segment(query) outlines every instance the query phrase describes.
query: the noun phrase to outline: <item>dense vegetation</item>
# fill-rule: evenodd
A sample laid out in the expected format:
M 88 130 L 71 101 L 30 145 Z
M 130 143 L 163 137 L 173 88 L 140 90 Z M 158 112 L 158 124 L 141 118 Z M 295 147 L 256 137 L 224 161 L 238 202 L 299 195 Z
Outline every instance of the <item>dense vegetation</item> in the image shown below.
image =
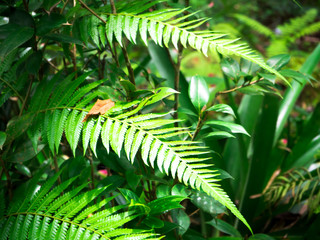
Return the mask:
M 297 239 L 312 239 L 319 235 L 320 189 L 319 153 L 320 141 L 320 109 L 318 87 L 320 52 L 319 39 L 320 25 L 317 7 L 307 2 L 300 6 L 296 1 L 287 1 L 286 7 L 273 1 L 269 3 L 235 1 L 121 0 L 63 0 L 7 0 L 0 3 L 0 180 L 0 239 L 219 239 L 282 239 L 286 237 Z

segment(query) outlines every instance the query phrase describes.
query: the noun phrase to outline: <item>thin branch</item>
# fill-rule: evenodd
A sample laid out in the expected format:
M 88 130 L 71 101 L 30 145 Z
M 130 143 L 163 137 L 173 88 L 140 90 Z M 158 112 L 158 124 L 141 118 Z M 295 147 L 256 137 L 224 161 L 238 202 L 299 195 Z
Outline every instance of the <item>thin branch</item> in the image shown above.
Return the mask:
M 131 65 L 130 61 L 126 48 L 125 44 L 123 44 L 122 51 L 124 55 L 125 60 L 129 75 L 129 79 L 131 83 L 135 85 L 135 78 L 133 69 Z
M 247 87 L 255 84 L 259 82 L 265 78 L 260 78 L 260 79 L 247 83 L 245 83 L 241 85 L 231 89 L 224 91 L 220 91 L 215 95 L 224 94 L 225 94 L 233 92 L 239 90 L 239 89 Z
M 106 21 L 103 19 L 96 13 L 85 4 L 82 0 L 78 0 L 81 5 L 90 12 L 104 23 L 106 24 Z
M 21 110 L 20 111 L 19 116 L 21 116 L 26 106 L 26 103 L 28 99 L 31 92 L 32 85 L 33 83 L 34 78 L 32 75 L 31 79 L 26 95 L 26 96 L 22 104 Z

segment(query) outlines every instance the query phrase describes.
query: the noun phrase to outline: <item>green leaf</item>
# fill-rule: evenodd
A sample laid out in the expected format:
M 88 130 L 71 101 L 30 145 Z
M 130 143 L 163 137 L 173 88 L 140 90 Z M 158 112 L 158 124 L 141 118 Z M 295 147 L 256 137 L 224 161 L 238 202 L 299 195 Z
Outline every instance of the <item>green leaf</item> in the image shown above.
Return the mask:
M 239 63 L 235 60 L 231 58 L 225 58 L 220 62 L 222 70 L 226 76 L 235 81 L 237 81 L 239 79 L 240 69 Z
M 247 132 L 241 125 L 233 123 L 221 121 L 219 120 L 210 120 L 212 121 L 207 121 L 206 124 L 218 129 L 234 133 L 240 133 L 245 134 L 249 136 L 250 136 Z
M 66 22 L 66 21 L 65 17 L 59 14 L 55 13 L 50 13 L 52 14 L 46 14 L 42 16 L 37 24 L 36 28 L 36 32 L 37 36 L 42 36 L 48 33 L 52 30 L 60 26 L 64 23 Z
M 58 34 L 50 33 L 52 34 L 47 34 L 42 37 L 49 40 L 51 40 L 63 43 L 69 43 L 73 44 L 82 45 L 82 43 L 79 39 L 66 35 L 62 34 Z
M 190 219 L 188 215 L 183 211 L 185 210 L 179 209 L 176 209 L 172 210 L 172 218 L 174 222 L 174 223 L 178 224 L 179 228 L 178 229 L 178 233 L 179 235 L 183 235 L 188 229 L 190 225 Z
M 37 74 L 41 66 L 42 60 L 42 51 L 37 51 L 33 53 L 28 57 L 28 58 L 26 62 L 26 68 L 29 73 L 35 75 Z
M 277 70 L 279 70 L 283 67 L 289 63 L 290 59 L 290 55 L 285 54 L 281 54 L 272 57 L 267 60 L 267 64 L 271 67 Z
M 151 209 L 149 215 L 159 215 L 167 211 L 169 211 L 173 209 L 182 208 L 184 207 L 179 203 L 185 199 L 185 197 L 183 196 L 167 196 L 159 198 L 148 203 L 147 206 Z
M 234 117 L 236 117 L 233 110 L 229 105 L 225 104 L 217 104 L 205 110 L 208 111 L 213 111 L 225 113 L 232 115 Z
M 7 136 L 5 132 L 0 131 L 0 149 L 1 151 L 6 140 Z
M 210 221 L 206 223 L 214 227 L 220 231 L 224 233 L 228 234 L 235 237 L 241 237 L 241 235 L 238 230 L 236 230 L 233 226 L 222 220 L 217 218 L 215 218 Z
M 249 240 L 274 240 L 276 239 L 268 235 L 264 234 L 255 234 L 255 235 L 250 237 Z
M 4 57 L 27 41 L 32 37 L 34 33 L 34 29 L 29 27 L 19 27 L 17 30 L 9 34 L 7 38 L 1 43 L 0 50 L 0 57 Z
M 213 197 L 206 194 L 200 191 L 195 191 L 190 197 L 193 204 L 205 212 L 216 215 L 223 213 L 224 213 L 227 211 L 225 206 L 223 205 L 218 201 L 213 198 Z
M 207 138 L 221 139 L 226 138 L 234 138 L 236 137 L 228 132 L 222 131 L 213 131 L 215 132 L 211 132 L 208 134 L 204 136 Z
M 198 112 L 199 113 L 201 112 L 204 106 L 208 103 L 209 97 L 209 91 L 208 86 L 204 78 L 200 76 L 193 76 L 190 82 L 189 89 L 189 96 L 190 98 L 192 103 Z
M 30 169 L 26 166 L 20 163 L 17 163 L 15 166 L 18 171 L 24 175 L 28 177 L 31 177 L 32 175 Z

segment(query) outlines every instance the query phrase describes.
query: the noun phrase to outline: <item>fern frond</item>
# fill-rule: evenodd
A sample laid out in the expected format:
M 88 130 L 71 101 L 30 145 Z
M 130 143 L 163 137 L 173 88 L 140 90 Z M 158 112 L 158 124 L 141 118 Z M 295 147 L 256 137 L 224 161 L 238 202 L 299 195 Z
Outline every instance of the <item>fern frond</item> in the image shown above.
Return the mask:
M 295 38 L 299 38 L 304 36 L 309 35 L 316 33 L 320 31 L 320 22 L 315 22 L 317 23 L 314 23 L 301 29 L 301 31 L 296 34 L 295 37 Z
M 245 15 L 241 14 L 234 14 L 231 16 L 235 18 L 246 25 L 255 31 L 256 31 L 261 34 L 268 37 L 273 37 L 274 35 L 273 31 L 266 27 L 264 25 L 257 21 Z
M 206 31 L 193 31 L 191 30 L 199 26 L 208 19 L 186 21 L 182 21 L 194 14 L 190 14 L 182 18 L 176 18 L 184 9 L 171 9 L 168 13 L 168 10 L 159 10 L 142 14 L 134 12 L 130 12 L 130 6 L 129 9 L 122 9 L 116 14 L 108 14 L 106 22 L 106 34 L 109 42 L 112 42 L 114 37 L 119 44 L 122 45 L 122 33 L 133 43 L 136 43 L 136 38 L 138 31 L 143 42 L 147 45 L 147 38 L 149 34 L 153 41 L 161 46 L 164 44 L 167 48 L 170 41 L 170 39 L 175 48 L 178 48 L 178 41 L 185 47 L 189 46 L 201 52 L 206 56 L 208 51 L 216 51 L 224 55 L 236 55 L 255 63 L 266 70 L 276 75 L 284 81 L 287 82 L 285 78 L 278 72 L 266 64 L 261 57 L 256 54 L 246 44 L 240 43 L 236 43 L 238 39 L 226 39 L 224 34 L 218 34 L 214 32 Z M 138 6 L 143 8 L 143 3 L 139 3 L 139 1 L 133 1 Z M 270 34 L 271 30 L 267 33 Z
M 162 99 L 175 93 L 172 89 L 164 88 L 156 89 L 154 94 L 143 99 L 128 104 L 124 103 L 118 103 L 103 115 L 96 117 L 91 117 L 84 123 L 82 122 L 90 106 L 81 104 L 93 93 L 87 94 L 81 90 L 83 97 L 74 87 L 72 91 L 64 91 L 69 97 L 62 96 L 61 94 L 53 93 L 52 98 L 58 97 L 65 99 L 72 99 L 74 95 L 80 100 L 72 105 L 67 102 L 57 105 L 51 104 L 51 98 L 47 100 L 48 104 L 37 111 L 27 113 L 37 115 L 43 119 L 43 130 L 52 151 L 57 147 L 61 137 L 61 128 L 64 132 L 74 154 L 80 139 L 82 143 L 84 154 L 89 146 L 96 155 L 96 147 L 99 137 L 107 151 L 111 149 L 120 156 L 122 148 L 124 149 L 129 161 L 134 162 L 137 155 L 141 156 L 144 163 L 153 167 L 157 166 L 162 173 L 171 174 L 174 179 L 176 175 L 180 181 L 194 189 L 202 190 L 223 204 L 250 229 L 249 225 L 226 194 L 220 187 L 218 174 L 209 168 L 212 165 L 202 164 L 206 159 L 207 150 L 196 142 L 184 140 L 188 129 L 172 127 L 177 120 L 171 119 L 162 119 L 169 113 L 135 115 L 144 107 L 162 100 Z M 73 218 L 77 208 L 71 205 L 67 205 L 67 199 L 58 198 L 58 202 L 54 202 L 43 215 L 37 215 L 32 218 L 34 228 L 33 234 L 37 236 L 39 227 L 37 217 L 42 219 L 52 214 Z M 54 234 L 64 236 L 74 233 L 62 224 L 57 228 L 55 224 L 47 228 L 46 225 L 40 226 Z M 71 78 L 64 86 L 66 88 L 77 85 Z M 58 209 L 61 203 L 66 207 Z M 78 109 L 79 103 L 83 107 Z M 78 202 L 80 207 L 82 203 Z M 244 132 L 242 128 L 240 132 Z
M 309 24 L 307 23 L 313 22 L 315 19 L 317 15 L 317 10 L 315 9 L 310 9 L 310 10 L 306 12 L 303 16 L 292 19 L 291 19 L 289 23 L 284 24 L 281 26 L 279 26 L 279 28 L 281 32 L 281 34 L 286 36 L 293 35 L 297 32 L 299 32 Z
M 265 189 L 263 194 L 266 201 L 271 204 L 275 204 L 280 202 L 284 199 L 287 201 L 291 201 L 292 206 L 293 205 L 306 199 L 311 213 L 313 212 L 320 202 L 319 196 L 320 194 L 320 176 L 319 172 L 312 174 L 308 170 L 304 169 L 298 169 L 296 170 L 289 171 L 277 177 L 268 188 Z
M 53 188 L 60 173 L 58 173 L 48 180 L 38 191 L 34 197 L 30 198 L 31 194 L 23 203 L 13 201 L 9 204 L 14 205 L 19 204 L 19 208 L 13 207 L 9 207 L 10 211 L 0 215 L 0 239 L 93 239 L 151 239 L 149 238 L 159 239 L 158 235 L 144 230 L 132 229 L 126 229 L 120 228 L 126 223 L 136 218 L 138 215 L 131 211 L 126 211 L 118 212 L 126 206 L 118 206 L 101 210 L 101 208 L 106 206 L 114 197 L 107 198 L 93 205 L 90 203 L 101 193 L 106 189 L 100 188 L 85 192 L 79 195 L 79 191 L 85 186 L 81 186 L 74 190 L 61 194 L 77 177 L 72 178 Z M 34 189 L 33 183 L 26 192 L 32 192 Z

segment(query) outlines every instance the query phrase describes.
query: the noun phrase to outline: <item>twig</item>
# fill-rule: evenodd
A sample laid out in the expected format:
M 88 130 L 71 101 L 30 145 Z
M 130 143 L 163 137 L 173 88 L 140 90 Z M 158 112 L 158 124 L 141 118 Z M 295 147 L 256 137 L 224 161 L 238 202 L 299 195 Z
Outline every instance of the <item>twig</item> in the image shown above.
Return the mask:
M 26 11 L 29 12 L 28 4 L 26 0 L 23 0 L 23 4 Z
M 233 92 L 242 88 L 244 88 L 255 84 L 259 82 L 265 78 L 260 78 L 260 79 L 247 83 L 247 84 L 245 83 L 241 85 L 234 88 L 223 91 L 219 91 L 216 95 L 223 94 L 225 94 Z
M 104 23 L 106 24 L 106 21 L 103 19 L 96 13 L 85 4 L 82 0 L 78 0 L 81 5 L 90 12 Z
M 34 78 L 35 77 L 31 76 L 31 80 L 27 91 L 26 96 L 22 104 L 21 110 L 20 111 L 19 116 L 21 116 L 25 108 L 27 100 L 28 100 L 31 90 Z
M 130 61 L 126 48 L 125 44 L 123 44 L 122 51 L 124 55 L 125 60 L 129 75 L 129 79 L 131 83 L 135 85 L 135 78 L 133 69 L 131 65 Z

